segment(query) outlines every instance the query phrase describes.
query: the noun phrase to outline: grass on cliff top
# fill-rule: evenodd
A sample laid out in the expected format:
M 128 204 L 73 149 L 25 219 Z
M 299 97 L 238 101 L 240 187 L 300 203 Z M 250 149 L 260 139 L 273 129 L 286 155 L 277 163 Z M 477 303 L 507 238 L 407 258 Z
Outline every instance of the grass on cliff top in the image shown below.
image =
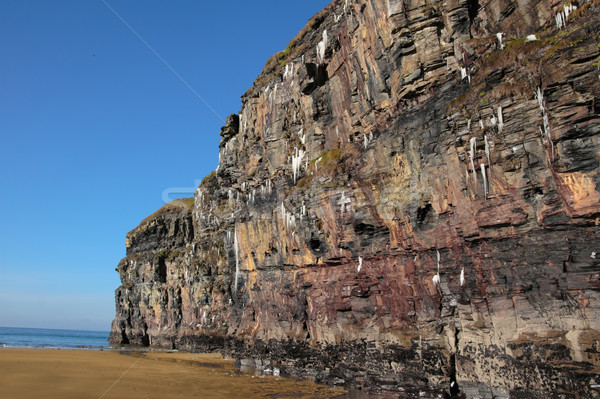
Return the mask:
M 292 40 L 288 44 L 285 49 L 275 54 L 268 59 L 261 73 L 254 82 L 254 86 L 259 86 L 270 80 L 271 76 L 280 68 L 285 66 L 290 59 L 294 59 L 298 55 L 306 53 L 307 49 L 314 46 L 313 40 L 307 40 L 307 35 L 314 30 L 320 27 L 328 16 L 332 15 L 336 2 L 332 2 L 312 17 L 308 22 Z M 319 35 L 319 41 L 321 36 Z
M 160 208 L 152 214 L 144 219 L 142 221 L 137 227 L 127 234 L 128 240 L 131 236 L 135 236 L 138 231 L 145 229 L 152 224 L 153 221 L 159 217 L 166 214 L 171 213 L 191 212 L 194 206 L 194 197 L 189 197 L 187 198 L 182 198 L 176 199 L 166 204 Z
M 204 177 L 199 187 L 205 187 L 210 186 L 216 183 L 217 181 L 216 171 L 213 171 L 208 174 L 208 175 Z

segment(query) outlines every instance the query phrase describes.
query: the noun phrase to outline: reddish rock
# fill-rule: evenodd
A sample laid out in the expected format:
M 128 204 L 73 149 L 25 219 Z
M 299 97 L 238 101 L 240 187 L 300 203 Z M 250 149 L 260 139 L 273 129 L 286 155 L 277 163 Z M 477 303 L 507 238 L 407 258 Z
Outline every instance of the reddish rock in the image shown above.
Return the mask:
M 473 397 L 598 397 L 600 354 L 600 153 L 599 2 L 582 2 L 560 31 L 554 15 L 565 10 L 562 3 L 540 0 L 526 3 L 457 1 L 337 0 L 315 16 L 282 53 L 274 55 L 243 99 L 242 109 L 221 130 L 220 165 L 199 187 L 190 210 L 180 202 L 165 206 L 128 235 L 127 256 L 118 266 L 123 285 L 117 290 L 117 311 L 110 342 L 199 350 L 221 350 L 241 358 L 255 359 L 326 382 L 415 393 L 424 390 Z M 534 33 L 537 41 L 524 39 Z

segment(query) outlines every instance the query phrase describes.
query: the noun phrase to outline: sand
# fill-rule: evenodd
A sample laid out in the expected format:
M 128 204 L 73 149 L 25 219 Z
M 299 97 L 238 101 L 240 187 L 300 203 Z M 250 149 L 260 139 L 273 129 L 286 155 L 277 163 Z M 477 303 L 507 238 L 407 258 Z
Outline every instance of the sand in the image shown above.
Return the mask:
M 301 381 L 277 377 L 256 377 L 246 374 L 240 374 L 232 361 L 226 361 L 218 354 L 203 354 L 156 352 L 140 353 L 122 353 L 116 350 L 108 351 L 13 349 L 0 349 L 0 397 L 4 399 L 41 398 L 81 399 L 86 398 L 102 399 L 121 398 L 226 398 L 329 398 L 341 395 L 345 391 L 315 384 L 308 381 Z

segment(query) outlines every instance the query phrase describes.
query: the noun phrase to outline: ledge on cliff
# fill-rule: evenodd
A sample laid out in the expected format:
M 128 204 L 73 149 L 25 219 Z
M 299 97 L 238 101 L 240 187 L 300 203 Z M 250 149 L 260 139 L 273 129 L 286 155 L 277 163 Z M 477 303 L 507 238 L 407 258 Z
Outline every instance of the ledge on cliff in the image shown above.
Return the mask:
M 135 229 L 127 233 L 126 238 L 127 255 L 143 251 L 151 247 L 159 250 L 178 245 L 175 242 L 180 238 L 186 241 L 190 240 L 193 236 L 193 232 L 191 220 L 191 214 L 194 204 L 194 197 L 176 199 L 168 203 L 152 214 L 144 219 Z M 171 242 L 162 241 L 166 237 L 172 237 Z

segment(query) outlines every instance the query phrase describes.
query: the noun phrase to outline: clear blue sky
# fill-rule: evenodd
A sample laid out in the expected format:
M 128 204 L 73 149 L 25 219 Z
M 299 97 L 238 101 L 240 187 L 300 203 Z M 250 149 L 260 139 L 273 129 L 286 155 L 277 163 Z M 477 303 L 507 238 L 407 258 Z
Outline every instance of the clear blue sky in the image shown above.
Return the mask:
M 108 330 L 114 314 L 114 291 L 120 283 L 114 267 L 125 254 L 125 234 L 162 205 L 162 191 L 171 187 L 191 187 L 217 166 L 219 130 L 223 122 L 140 41 L 101 0 L 3 0 L 0 4 L 0 264 L 0 326 Z M 291 38 L 304 26 L 308 19 L 330 2 L 323 0 L 269 0 L 217 2 L 105 0 L 222 118 L 240 110 L 240 96 L 248 89 L 270 56 L 285 47 Z

